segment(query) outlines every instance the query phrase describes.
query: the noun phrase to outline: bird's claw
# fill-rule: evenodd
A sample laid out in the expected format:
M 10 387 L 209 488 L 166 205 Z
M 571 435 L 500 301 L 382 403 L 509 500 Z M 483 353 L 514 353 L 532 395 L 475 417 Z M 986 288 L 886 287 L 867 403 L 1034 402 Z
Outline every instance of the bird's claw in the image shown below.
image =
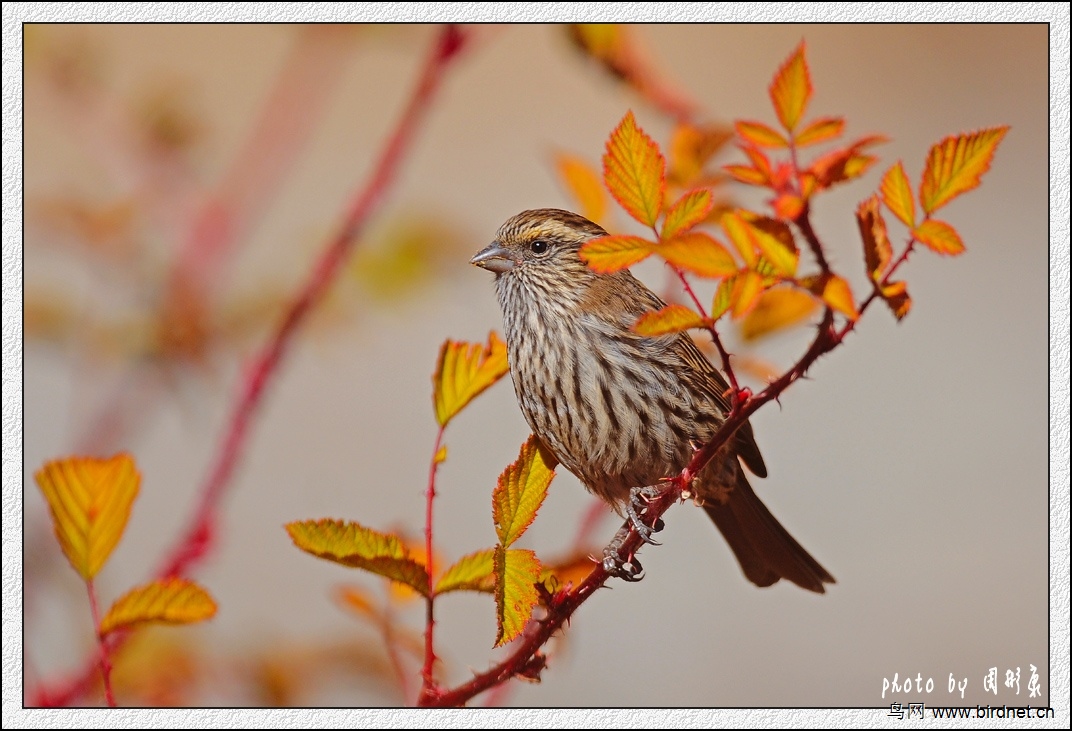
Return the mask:
M 644 575 L 644 571 L 642 566 L 635 556 L 626 561 L 622 559 L 616 549 L 609 548 L 604 550 L 603 567 L 608 574 L 618 577 L 628 582 L 637 582 L 643 579 Z
M 626 512 L 631 524 L 642 540 L 649 545 L 662 545 L 651 538 L 652 534 L 661 530 L 664 524 L 661 519 L 657 519 L 651 528 L 639 517 L 646 509 L 648 503 L 662 492 L 658 486 L 653 485 L 644 487 L 633 487 L 630 492 L 630 499 L 626 506 Z

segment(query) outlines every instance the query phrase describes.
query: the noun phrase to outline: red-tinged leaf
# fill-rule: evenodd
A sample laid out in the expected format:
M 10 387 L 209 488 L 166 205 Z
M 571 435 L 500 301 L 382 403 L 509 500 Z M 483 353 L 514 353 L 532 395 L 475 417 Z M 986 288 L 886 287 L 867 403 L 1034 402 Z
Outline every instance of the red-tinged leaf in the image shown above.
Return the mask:
M 712 322 L 716 321 L 727 312 L 728 312 L 733 303 L 733 293 L 736 288 L 737 284 L 738 275 L 726 278 L 720 281 L 715 293 L 709 315 Z
M 889 283 L 881 288 L 880 293 L 898 321 L 902 320 L 908 313 L 912 304 L 911 299 L 907 292 L 906 283 L 902 281 L 889 282 Z
M 562 588 L 573 586 L 579 586 L 596 566 L 589 551 L 581 550 L 555 562 L 551 565 L 544 564 L 539 581 L 552 594 Z
M 492 331 L 486 345 L 446 340 L 441 347 L 434 377 L 434 404 L 438 423 L 442 428 L 471 401 L 507 373 L 509 369 L 506 344 Z
M 830 273 L 824 275 L 809 277 L 801 280 L 801 284 L 822 300 L 830 308 L 843 314 L 851 320 L 856 320 L 859 316 L 851 290 L 850 286 L 846 280 L 835 274 Z
M 511 641 L 521 633 L 531 616 L 533 609 L 538 602 L 538 595 L 535 586 L 539 580 L 542 568 L 534 552 L 526 549 L 509 549 L 499 546 L 494 551 L 495 589 L 497 611 L 498 629 L 495 646 L 501 646 Z
M 580 257 L 593 270 L 600 273 L 609 273 L 627 268 L 641 261 L 651 254 L 654 246 L 653 242 L 636 236 L 619 235 L 600 237 L 586 242 L 580 249 Z
M 801 147 L 826 141 L 840 136 L 844 128 L 844 119 L 839 117 L 823 117 L 807 125 L 794 139 L 796 146 Z
M 880 211 L 878 197 L 874 195 L 860 204 L 856 212 L 857 221 L 864 247 L 865 261 L 869 277 L 876 282 L 880 280 L 885 270 L 892 258 L 892 246 L 889 240 L 886 225 Z
M 772 204 L 776 216 L 780 219 L 788 221 L 794 221 L 804 212 L 804 199 L 800 196 L 790 193 L 783 193 L 775 198 Z
M 713 200 L 710 190 L 704 189 L 698 189 L 685 194 L 670 208 L 665 217 L 661 231 L 661 240 L 666 241 L 686 232 L 704 220 L 713 206 Z
M 776 219 L 761 217 L 742 211 L 736 211 L 723 217 L 722 222 L 724 228 L 750 268 L 754 268 L 757 251 L 773 266 L 775 274 L 786 277 L 791 277 L 795 275 L 799 259 L 799 252 L 794 242 L 791 231 L 785 223 Z
M 851 150 L 837 150 L 821 157 L 814 161 L 810 169 L 814 175 L 819 188 L 828 188 L 836 184 L 850 180 L 861 176 L 877 161 L 877 157 L 859 154 Z
M 607 196 L 597 171 L 581 158 L 560 152 L 555 157 L 555 167 L 560 178 L 578 205 L 578 212 L 593 222 L 603 223 L 607 212 Z
M 656 143 L 637 125 L 631 110 L 626 115 L 608 140 L 603 158 L 605 185 L 613 196 L 631 216 L 646 226 L 653 226 L 662 212 L 665 189 L 665 161 Z
M 132 590 L 116 601 L 101 620 L 99 634 L 103 636 L 118 629 L 149 622 L 173 624 L 186 624 L 206 620 L 215 615 L 217 608 L 215 601 L 206 590 L 189 580 L 174 577 L 155 581 Z
M 788 132 L 792 133 L 805 111 L 812 92 L 812 86 L 805 56 L 805 44 L 802 42 L 790 57 L 785 61 L 776 74 L 769 88 L 769 92 L 774 108 L 781 123 Z
M 743 271 L 737 277 L 731 294 L 733 319 L 739 319 L 747 315 L 754 308 L 763 289 L 763 278 L 754 271 Z
M 495 549 L 485 549 L 468 555 L 460 559 L 445 572 L 436 584 L 435 591 L 437 595 L 452 591 L 475 591 L 489 593 L 494 593 L 496 586 L 494 564 Z
M 770 161 L 764 153 L 756 147 L 748 145 L 743 145 L 739 148 L 746 154 L 753 165 L 765 178 L 769 182 L 773 183 L 775 173 Z
M 910 229 L 915 226 L 915 220 L 914 199 L 910 184 L 904 170 L 902 162 L 898 161 L 896 165 L 890 168 L 884 175 L 880 185 L 882 200 L 889 210 Z
M 932 213 L 959 195 L 977 187 L 981 182 L 981 178 L 989 169 L 997 147 L 1008 131 L 1008 125 L 976 131 L 966 135 L 949 136 L 930 149 L 920 188 L 920 202 L 925 213 Z
M 781 286 L 763 291 L 759 296 L 753 309 L 740 323 L 741 336 L 748 342 L 772 333 L 792 326 L 808 318 L 818 307 L 818 303 L 812 295 L 795 287 Z
M 716 278 L 731 276 L 737 271 L 737 265 L 726 247 L 705 232 L 691 232 L 658 246 L 655 251 L 669 263 L 703 277 Z
M 965 251 L 965 247 L 957 231 L 950 224 L 934 219 L 926 219 L 917 227 L 912 232 L 913 237 L 938 254 L 947 255 L 959 255 Z
M 769 179 L 765 174 L 753 167 L 742 165 L 727 165 L 722 168 L 728 175 L 739 182 L 749 185 L 765 187 L 769 184 Z
M 655 311 L 643 314 L 632 327 L 633 331 L 641 335 L 653 337 L 684 331 L 696 327 L 703 327 L 705 323 L 703 319 L 699 314 L 687 307 L 677 304 L 672 304 Z
M 493 492 L 493 519 L 500 543 L 507 548 L 523 534 L 534 518 L 546 495 L 548 487 L 554 476 L 554 471 L 545 463 L 535 435 L 530 435 L 529 439 L 522 445 L 518 459 L 503 471 Z
M 378 532 L 354 522 L 346 522 L 330 519 L 291 522 L 286 525 L 286 530 L 297 547 L 317 557 L 352 567 L 363 569 L 408 586 L 424 596 L 428 595 L 428 576 L 426 566 L 413 558 L 397 536 Z
M 757 146 L 771 148 L 788 148 L 788 140 L 778 132 L 772 128 L 759 122 L 742 120 L 735 123 L 737 134 L 743 139 Z
M 351 612 L 377 620 L 382 618 L 382 612 L 376 607 L 369 592 L 363 587 L 352 585 L 338 586 L 334 593 L 337 602 L 346 609 Z
M 55 533 L 64 553 L 74 569 L 86 580 L 92 579 L 100 570 L 123 535 L 134 500 L 138 493 L 141 479 L 132 457 L 127 454 L 119 454 L 107 459 L 72 457 L 48 462 L 35 474 L 35 478 L 49 506 Z

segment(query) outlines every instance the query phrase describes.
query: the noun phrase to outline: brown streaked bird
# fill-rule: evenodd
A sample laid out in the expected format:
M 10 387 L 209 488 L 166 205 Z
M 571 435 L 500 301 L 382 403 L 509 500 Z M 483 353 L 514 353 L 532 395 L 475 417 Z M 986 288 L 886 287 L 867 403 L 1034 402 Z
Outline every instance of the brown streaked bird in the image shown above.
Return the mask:
M 629 504 L 632 488 L 654 485 L 687 465 L 695 447 L 710 440 L 728 412 L 726 380 L 685 333 L 653 337 L 640 336 L 630 329 L 640 316 L 666 305 L 627 270 L 602 275 L 588 268 L 577 254 L 581 245 L 608 232 L 578 214 L 556 209 L 538 209 L 519 213 L 500 227 L 495 241 L 474 256 L 470 262 L 495 273 L 496 292 L 502 310 L 512 378 L 519 405 L 530 427 L 547 449 L 591 491 L 621 512 Z M 835 579 L 794 539 L 761 502 L 748 483 L 741 462 L 753 473 L 764 478 L 768 472 L 747 422 L 694 480 L 691 489 L 729 544 L 746 577 L 757 586 L 770 586 L 782 578 L 820 594 Z

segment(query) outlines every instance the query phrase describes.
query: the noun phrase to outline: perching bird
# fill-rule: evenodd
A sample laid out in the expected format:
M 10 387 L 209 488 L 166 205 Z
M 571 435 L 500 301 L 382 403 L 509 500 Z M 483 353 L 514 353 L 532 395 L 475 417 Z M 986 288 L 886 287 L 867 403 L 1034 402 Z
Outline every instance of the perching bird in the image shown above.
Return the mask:
M 647 338 L 630 330 L 640 316 L 666 305 L 627 270 L 602 275 L 590 269 L 578 256 L 580 245 L 607 232 L 578 214 L 556 209 L 537 209 L 517 214 L 500 227 L 495 241 L 474 256 L 470 262 L 495 273 L 496 292 L 502 312 L 512 378 L 519 405 L 532 430 L 546 448 L 593 493 L 621 511 L 630 500 L 632 488 L 650 486 L 677 473 L 690 461 L 694 448 L 709 441 L 728 413 L 727 382 L 685 333 Z M 696 477 L 690 489 L 728 542 L 747 578 L 758 586 L 769 586 L 783 578 L 818 593 L 835 580 L 774 518 L 750 487 L 740 461 L 761 478 L 768 472 L 747 422 Z

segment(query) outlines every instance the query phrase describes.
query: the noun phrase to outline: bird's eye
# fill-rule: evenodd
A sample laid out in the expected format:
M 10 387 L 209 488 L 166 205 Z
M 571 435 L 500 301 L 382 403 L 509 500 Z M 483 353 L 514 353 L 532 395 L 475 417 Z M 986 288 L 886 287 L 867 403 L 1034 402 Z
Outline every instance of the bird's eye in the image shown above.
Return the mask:
M 548 252 L 549 246 L 547 242 L 541 239 L 537 239 L 530 244 L 531 251 L 534 253 L 539 255 Z

